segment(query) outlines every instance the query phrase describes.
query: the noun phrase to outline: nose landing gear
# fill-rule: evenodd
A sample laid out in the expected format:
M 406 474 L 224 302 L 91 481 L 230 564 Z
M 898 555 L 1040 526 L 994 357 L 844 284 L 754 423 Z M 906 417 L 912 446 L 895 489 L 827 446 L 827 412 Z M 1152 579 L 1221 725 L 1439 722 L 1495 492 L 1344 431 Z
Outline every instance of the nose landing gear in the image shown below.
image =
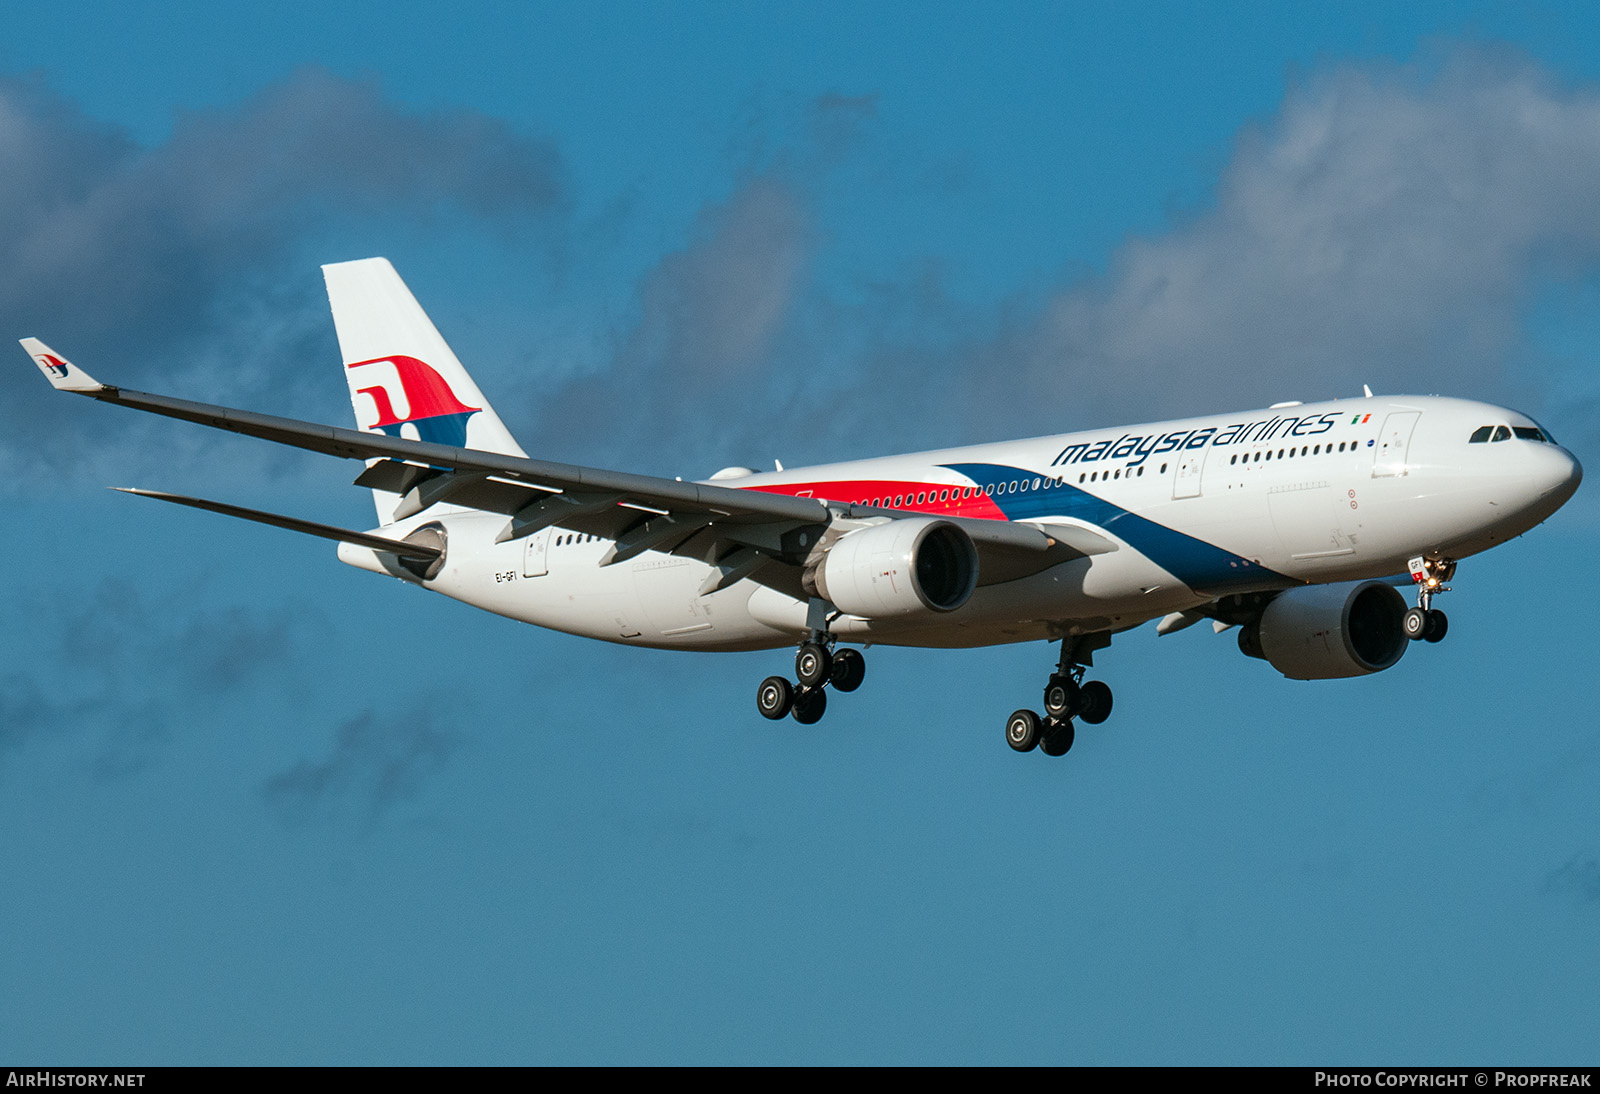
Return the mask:
M 1406 612 L 1402 620 L 1402 628 L 1407 638 L 1435 643 L 1441 640 L 1447 632 L 1448 620 L 1444 612 L 1431 606 L 1434 595 L 1451 590 L 1443 582 L 1450 580 L 1456 569 L 1456 561 L 1448 559 L 1431 559 L 1419 556 L 1408 561 L 1408 569 L 1414 582 L 1418 587 L 1418 605 Z

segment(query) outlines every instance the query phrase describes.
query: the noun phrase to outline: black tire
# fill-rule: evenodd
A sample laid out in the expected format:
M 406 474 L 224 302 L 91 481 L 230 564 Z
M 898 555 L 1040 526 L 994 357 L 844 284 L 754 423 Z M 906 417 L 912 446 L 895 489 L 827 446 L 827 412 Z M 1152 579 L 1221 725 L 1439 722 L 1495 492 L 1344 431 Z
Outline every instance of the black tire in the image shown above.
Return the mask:
M 1043 704 L 1046 715 L 1052 718 L 1066 718 L 1076 714 L 1080 701 L 1079 689 L 1071 677 L 1052 676 L 1045 690 Z
M 1445 637 L 1448 627 L 1448 620 L 1443 610 L 1434 609 L 1427 611 L 1427 624 L 1423 636 L 1424 640 L 1431 643 L 1437 643 Z
M 1428 613 L 1418 607 L 1413 607 L 1405 612 L 1402 619 L 1402 630 L 1405 637 L 1411 640 L 1419 640 L 1425 637 L 1428 629 Z
M 1069 719 L 1047 727 L 1044 732 L 1040 744 L 1041 751 L 1048 756 L 1057 757 L 1064 755 L 1071 749 L 1075 739 L 1075 728 Z
M 795 695 L 791 714 L 796 721 L 804 725 L 814 724 L 822 718 L 826 707 L 826 693 L 820 689 L 803 689 Z
M 1017 752 L 1029 752 L 1038 745 L 1041 734 L 1041 722 L 1037 714 L 1030 710 L 1016 710 L 1008 719 L 1006 727 L 1006 736 L 1008 745 Z
M 1108 685 L 1101 681 L 1091 681 L 1080 686 L 1080 710 L 1078 716 L 1087 724 L 1100 724 L 1107 720 L 1113 709 L 1113 694 Z
M 780 720 L 789 713 L 793 703 L 794 694 L 792 686 L 785 677 L 771 676 L 762 681 L 758 688 L 757 699 L 758 711 L 766 718 L 773 720 Z
M 865 677 L 865 658 L 858 650 L 846 648 L 836 651 L 833 656 L 829 677 L 830 685 L 836 690 L 842 692 L 851 692 L 859 688 Z
M 797 652 L 795 666 L 797 678 L 802 686 L 808 688 L 820 688 L 828 681 L 831 667 L 831 659 L 826 648 L 820 643 L 807 641 L 801 644 Z

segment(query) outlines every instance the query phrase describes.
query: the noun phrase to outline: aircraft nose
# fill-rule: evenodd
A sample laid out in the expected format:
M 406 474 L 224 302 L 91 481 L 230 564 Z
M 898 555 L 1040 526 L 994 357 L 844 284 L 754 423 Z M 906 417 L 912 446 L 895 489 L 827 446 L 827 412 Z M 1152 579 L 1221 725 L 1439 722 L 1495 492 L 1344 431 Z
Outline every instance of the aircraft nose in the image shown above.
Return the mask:
M 1542 449 L 1531 477 L 1538 489 L 1540 500 L 1549 505 L 1552 512 L 1572 497 L 1582 480 L 1582 468 L 1577 459 L 1568 451 L 1555 445 L 1549 445 Z
M 1511 508 L 1535 523 L 1543 521 L 1562 507 L 1573 496 L 1582 480 L 1582 469 L 1578 462 L 1567 450 L 1552 444 L 1522 444 L 1514 463 L 1507 466 L 1503 487 L 1510 495 L 1507 499 Z

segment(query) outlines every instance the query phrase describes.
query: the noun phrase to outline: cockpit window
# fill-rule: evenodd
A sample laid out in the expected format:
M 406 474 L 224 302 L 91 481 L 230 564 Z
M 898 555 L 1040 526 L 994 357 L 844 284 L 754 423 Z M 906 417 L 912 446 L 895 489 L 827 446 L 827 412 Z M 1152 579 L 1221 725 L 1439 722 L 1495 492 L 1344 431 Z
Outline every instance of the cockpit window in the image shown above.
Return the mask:
M 1516 437 L 1520 439 L 1543 442 L 1547 439 L 1540 429 L 1532 427 L 1513 427 L 1513 431 Z
M 1512 435 L 1510 429 L 1506 426 L 1502 425 L 1496 427 L 1491 441 L 1498 442 L 1511 439 Z
M 1471 435 L 1469 439 L 1469 443 L 1483 443 L 1488 442 L 1493 431 L 1493 427 L 1488 425 L 1477 428 Z

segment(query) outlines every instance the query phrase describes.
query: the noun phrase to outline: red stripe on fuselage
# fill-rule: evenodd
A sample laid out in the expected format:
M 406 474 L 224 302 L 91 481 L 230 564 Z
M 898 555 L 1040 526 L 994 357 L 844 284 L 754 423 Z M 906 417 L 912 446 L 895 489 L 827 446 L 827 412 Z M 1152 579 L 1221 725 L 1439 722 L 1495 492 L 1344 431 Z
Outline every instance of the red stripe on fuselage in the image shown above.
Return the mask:
M 781 495 L 814 497 L 854 505 L 875 505 L 882 508 L 979 519 L 1007 520 L 1005 514 L 993 500 L 974 487 L 961 487 L 923 482 L 886 480 L 856 480 L 810 483 L 794 483 L 746 488 Z M 939 495 L 944 492 L 954 495 L 939 501 Z M 922 503 L 915 501 L 919 493 L 926 495 Z M 902 504 L 894 504 L 898 496 Z M 972 491 L 972 496 L 963 496 Z

